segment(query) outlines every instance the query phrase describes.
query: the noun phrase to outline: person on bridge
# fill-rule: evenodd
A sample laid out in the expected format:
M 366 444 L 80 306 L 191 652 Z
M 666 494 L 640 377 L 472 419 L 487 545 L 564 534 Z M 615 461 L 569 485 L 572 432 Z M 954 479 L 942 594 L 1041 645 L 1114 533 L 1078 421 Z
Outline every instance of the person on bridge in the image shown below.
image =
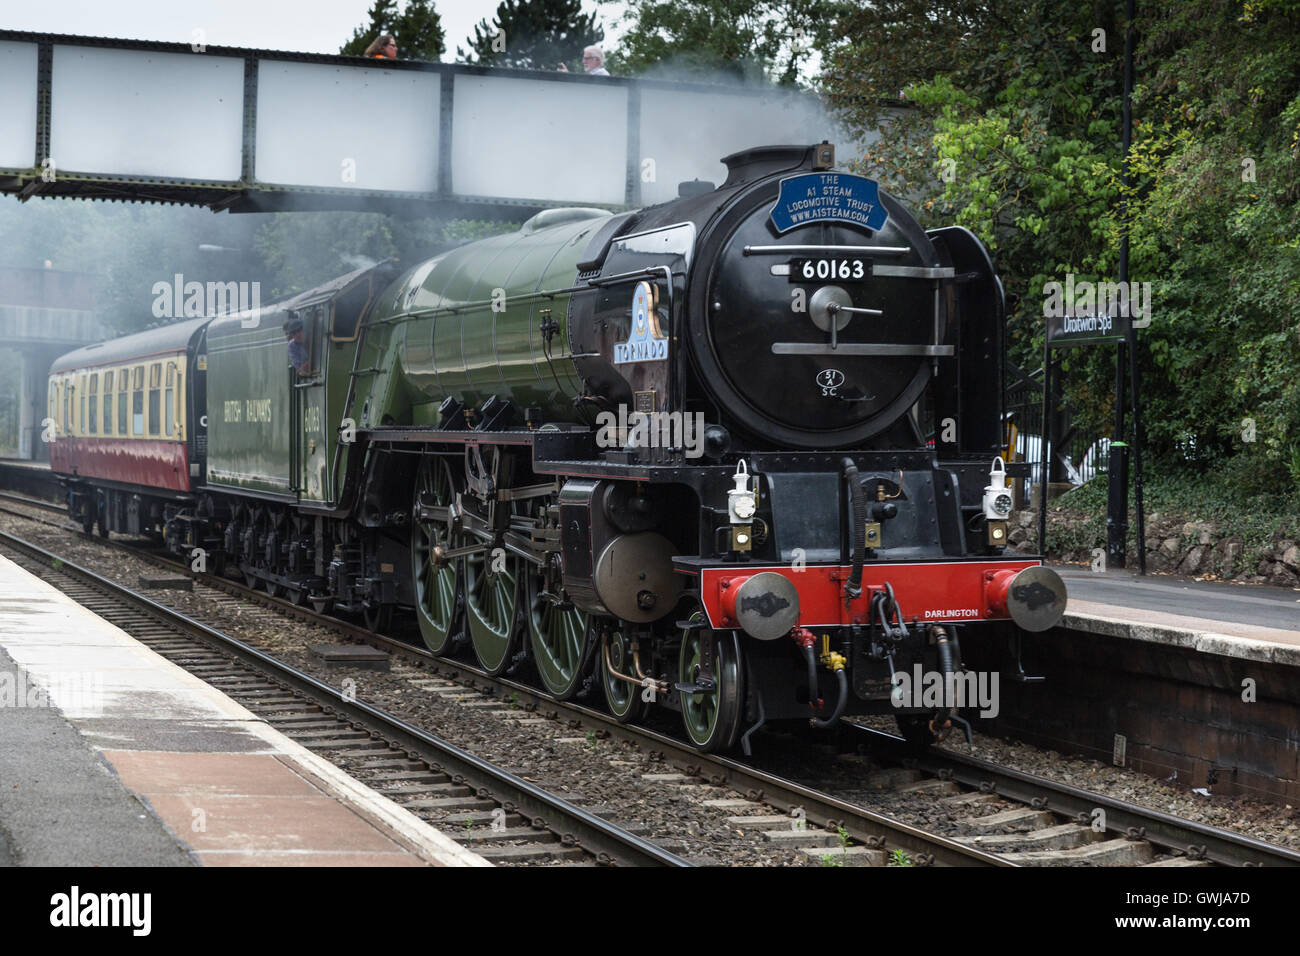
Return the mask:
M 382 34 L 366 48 L 364 55 L 369 58 L 386 58 L 397 59 L 397 44 L 394 36 L 390 34 Z
M 585 48 L 583 54 L 583 64 L 588 76 L 610 76 L 609 72 L 604 68 L 604 58 L 602 49 L 598 46 L 594 45 Z M 567 66 L 563 62 L 558 65 L 558 71 L 568 73 Z
M 294 314 L 283 326 L 288 346 L 289 359 L 298 375 L 305 376 L 311 374 L 310 354 L 305 341 L 303 321 Z

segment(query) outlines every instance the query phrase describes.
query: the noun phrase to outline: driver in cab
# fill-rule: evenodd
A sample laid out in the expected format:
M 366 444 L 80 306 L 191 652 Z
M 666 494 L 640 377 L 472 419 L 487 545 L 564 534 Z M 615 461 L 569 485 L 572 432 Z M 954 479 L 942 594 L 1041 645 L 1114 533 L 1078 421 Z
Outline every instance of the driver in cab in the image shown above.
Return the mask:
M 283 328 L 288 344 L 288 355 L 290 362 L 299 376 L 306 376 L 311 374 L 311 367 L 310 356 L 305 337 L 303 320 L 294 315 L 284 324 Z

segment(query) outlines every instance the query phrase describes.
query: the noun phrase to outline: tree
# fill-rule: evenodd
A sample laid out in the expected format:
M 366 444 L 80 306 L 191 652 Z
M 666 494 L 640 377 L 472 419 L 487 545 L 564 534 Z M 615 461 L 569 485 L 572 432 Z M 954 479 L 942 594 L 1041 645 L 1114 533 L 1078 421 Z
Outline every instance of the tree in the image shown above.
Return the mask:
M 368 13 L 369 23 L 356 28 L 351 39 L 341 47 L 340 54 L 360 56 L 377 37 L 386 33 L 396 36 L 400 58 L 438 61 L 445 49 L 445 37 L 440 18 L 432 0 L 408 0 L 403 11 L 398 12 L 396 0 L 375 0 Z
M 581 0 L 505 0 L 498 4 L 493 22 L 483 19 L 475 26 L 473 35 L 467 39 L 468 51 L 457 47 L 457 58 L 469 64 L 544 70 L 554 70 L 560 62 L 565 62 L 571 70 L 580 71 L 583 48 L 602 42 L 605 33 L 593 14 L 583 14 Z
M 609 60 L 612 72 L 637 75 L 659 73 L 682 79 L 720 79 L 796 84 L 819 46 L 829 44 L 829 29 L 836 19 L 858 5 L 852 0 L 626 0 L 601 0 L 606 3 L 618 2 L 628 10 L 622 21 L 632 25 Z
M 1151 284 L 1151 326 L 1138 334 L 1147 449 L 1169 470 L 1215 466 L 1240 478 L 1242 491 L 1276 491 L 1288 481 L 1300 484 L 1300 303 L 1300 44 L 1300 4 L 1292 0 L 1147 0 L 1138 19 L 1129 208 L 1130 280 Z M 1076 281 L 1117 281 L 1120 235 L 1123 2 L 1107 0 L 1076 6 L 1041 0 L 879 0 L 836 23 L 839 40 L 827 50 L 822 88 L 851 132 L 883 134 L 866 151 L 859 169 L 910 200 L 925 225 L 967 225 L 992 247 L 1008 296 L 1009 345 L 1013 358 L 1032 369 L 1041 361 L 1045 284 L 1074 274 Z M 1066 353 L 1068 398 L 1096 434 L 1108 434 L 1113 420 L 1114 349 L 1091 348 Z

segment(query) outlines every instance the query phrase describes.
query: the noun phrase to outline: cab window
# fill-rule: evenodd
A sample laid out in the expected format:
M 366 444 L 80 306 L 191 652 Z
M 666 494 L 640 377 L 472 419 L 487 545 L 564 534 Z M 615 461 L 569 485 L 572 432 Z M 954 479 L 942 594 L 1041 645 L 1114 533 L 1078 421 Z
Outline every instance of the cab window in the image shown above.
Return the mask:
M 331 340 L 338 342 L 356 340 L 361 318 L 370 300 L 371 284 L 369 276 L 346 290 L 335 299 L 332 309 Z

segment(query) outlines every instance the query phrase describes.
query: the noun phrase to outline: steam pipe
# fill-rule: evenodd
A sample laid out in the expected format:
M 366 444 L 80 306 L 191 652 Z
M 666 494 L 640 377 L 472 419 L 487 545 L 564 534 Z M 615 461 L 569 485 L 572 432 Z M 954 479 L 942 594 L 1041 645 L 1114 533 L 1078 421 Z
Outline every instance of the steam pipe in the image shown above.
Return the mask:
M 845 479 L 849 483 L 851 522 L 850 533 L 852 570 L 848 581 L 845 585 L 845 592 L 849 602 L 861 595 L 861 586 L 863 571 L 865 536 L 865 515 L 866 511 L 865 494 L 862 488 L 857 467 L 851 458 L 846 457 L 841 461 Z
M 824 719 L 815 717 L 811 718 L 811 726 L 820 729 L 830 728 L 836 725 L 842 716 L 847 704 L 848 696 L 848 689 L 846 672 L 842 669 L 836 671 L 838 687 L 838 696 L 835 708 L 830 716 Z M 805 652 L 810 662 L 812 661 L 812 650 L 807 648 Z

